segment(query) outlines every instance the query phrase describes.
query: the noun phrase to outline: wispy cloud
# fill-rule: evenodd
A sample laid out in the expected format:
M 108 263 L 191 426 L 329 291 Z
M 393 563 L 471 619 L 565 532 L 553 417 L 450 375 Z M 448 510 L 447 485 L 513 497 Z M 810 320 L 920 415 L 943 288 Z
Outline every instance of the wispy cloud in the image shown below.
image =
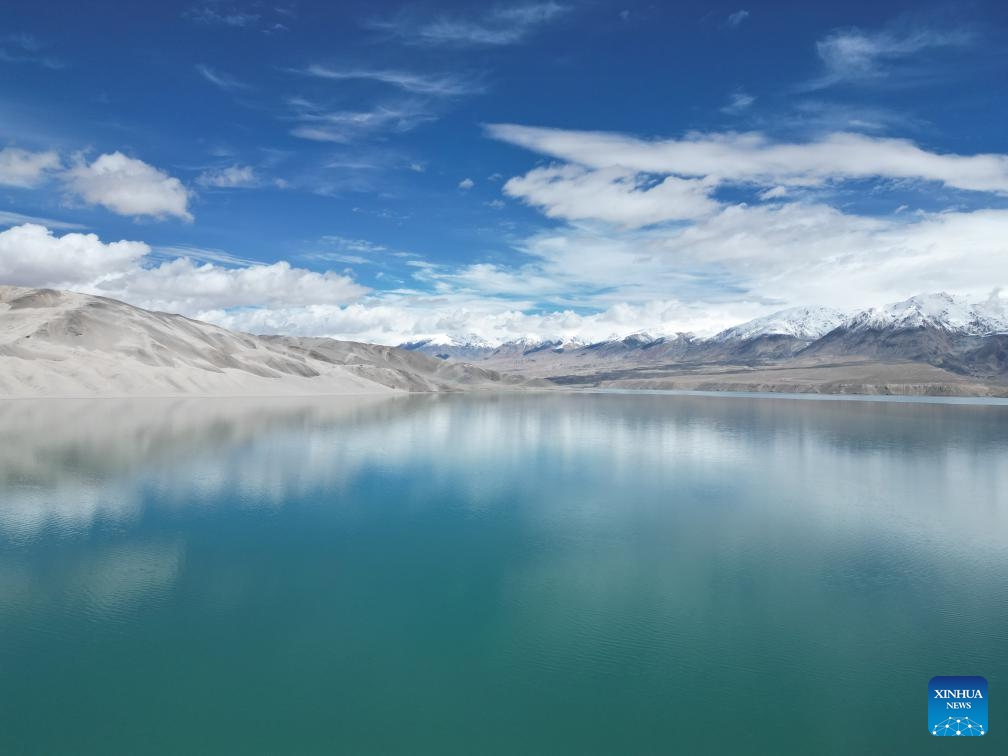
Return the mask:
M 796 101 L 793 111 L 784 116 L 784 121 L 778 128 L 786 127 L 821 133 L 830 133 L 840 130 L 849 131 L 882 132 L 896 128 L 918 130 L 926 126 L 926 122 L 899 110 L 883 107 L 851 103 L 841 103 L 815 99 Z
M 387 250 L 385 246 L 363 239 L 351 238 L 339 235 L 332 234 L 321 237 L 322 242 L 334 245 L 343 250 L 361 253 L 376 253 L 383 252 Z
M 750 12 L 747 10 L 741 9 L 730 14 L 727 18 L 729 26 L 738 28 L 750 15 Z
M 263 183 L 252 166 L 233 165 L 221 168 L 209 169 L 200 174 L 197 181 L 201 186 L 215 188 L 253 188 L 259 186 Z
M 499 6 L 475 15 L 465 17 L 444 15 L 433 18 L 421 18 L 409 13 L 402 13 L 390 20 L 373 19 L 367 23 L 367 27 L 394 35 L 409 43 L 422 45 L 481 46 L 497 46 L 517 44 L 523 41 L 537 29 L 570 11 L 570 7 L 550 1 L 509 6 Z
M 53 70 L 65 68 L 65 63 L 56 57 L 46 54 L 44 45 L 36 36 L 25 33 L 18 33 L 0 37 L 0 61 L 11 63 L 32 64 Z
M 80 230 L 86 228 L 83 224 L 42 217 L 7 211 L 0 210 L 0 226 L 13 226 L 25 224 L 33 224 L 45 226 L 49 228 L 64 230 Z
M 420 101 L 405 101 L 393 104 L 378 105 L 370 110 L 352 111 L 343 110 L 331 111 L 302 98 L 295 98 L 289 102 L 295 111 L 294 119 L 299 123 L 291 131 L 292 135 L 308 140 L 339 143 L 348 143 L 376 133 L 387 132 L 406 132 L 423 123 L 436 120 L 436 116 Z
M 262 16 L 258 13 L 250 13 L 237 7 L 221 2 L 211 0 L 202 4 L 194 5 L 182 14 L 195 22 L 208 25 L 218 25 L 241 28 L 255 25 Z
M 318 64 L 313 64 L 298 72 L 308 76 L 324 79 L 342 81 L 354 80 L 379 82 L 413 93 L 434 96 L 458 96 L 477 93 L 483 90 L 482 85 L 460 76 L 447 74 L 422 74 L 405 71 L 361 68 L 339 68 Z
M 162 245 L 153 247 L 149 257 L 153 259 L 172 260 L 179 258 L 184 258 L 194 261 L 220 264 L 230 266 L 261 266 L 265 263 L 238 256 L 224 250 L 213 248 L 207 248 L 183 245 Z
M 320 238 L 321 245 L 329 248 L 322 251 L 316 251 L 300 255 L 300 259 L 324 262 L 337 262 L 360 265 L 369 264 L 382 264 L 381 256 L 388 251 L 388 247 L 362 239 L 346 237 L 339 235 L 326 235 Z
M 736 91 L 730 95 L 728 104 L 721 108 L 722 112 L 733 115 L 739 114 L 752 106 L 756 102 L 756 97 L 740 91 Z
M 198 64 L 194 67 L 204 79 L 220 89 L 232 91 L 237 90 L 246 90 L 252 88 L 247 84 L 224 72 L 212 68 L 204 64 Z
M 805 88 L 811 90 L 847 83 L 891 81 L 912 72 L 914 63 L 922 54 L 946 48 L 962 47 L 969 44 L 975 37 L 969 30 L 961 29 L 905 28 L 869 32 L 855 28 L 833 31 L 816 43 L 816 51 L 824 66 L 824 73 L 809 83 Z

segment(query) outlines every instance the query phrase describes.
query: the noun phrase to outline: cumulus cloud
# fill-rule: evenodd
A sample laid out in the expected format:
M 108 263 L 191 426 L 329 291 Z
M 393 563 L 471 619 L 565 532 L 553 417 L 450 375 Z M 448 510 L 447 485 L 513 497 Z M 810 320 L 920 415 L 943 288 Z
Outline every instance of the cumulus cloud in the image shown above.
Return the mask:
M 808 142 L 777 142 L 758 132 L 694 133 L 680 139 L 648 140 L 616 133 L 576 131 L 493 123 L 486 128 L 489 136 L 545 155 L 597 169 L 617 167 L 632 171 L 693 177 L 711 177 L 722 183 L 752 183 L 768 185 L 815 185 L 828 181 L 873 178 L 911 179 L 940 182 L 952 188 L 1008 194 L 1008 154 L 959 155 L 930 152 L 905 139 L 875 137 L 853 133 L 836 133 Z
M 690 309 L 675 301 L 656 301 L 643 306 L 619 305 L 589 315 L 567 310 L 539 312 L 522 310 L 529 302 L 509 302 L 483 298 L 409 296 L 370 299 L 344 307 L 324 306 L 203 313 L 206 319 L 224 327 L 256 333 L 325 334 L 340 338 L 393 345 L 430 338 L 441 338 L 462 334 L 476 334 L 493 344 L 531 336 L 547 336 L 560 339 L 579 337 L 598 341 L 637 330 L 641 322 L 664 322 L 683 317 Z
M 192 221 L 192 216 L 188 210 L 189 193 L 180 180 L 138 159 L 132 158 L 118 152 L 103 154 L 90 163 L 81 161 L 66 171 L 63 177 L 69 191 L 87 203 L 100 205 L 120 215 L 162 217 L 173 216 Z
M 513 258 L 437 264 L 417 257 L 401 258 L 369 240 L 334 236 L 320 241 L 320 250 L 302 260 L 375 265 L 398 282 L 396 290 L 369 291 L 347 274 L 300 269 L 284 262 L 256 266 L 221 252 L 160 255 L 139 242 L 103 242 L 89 233 L 58 237 L 42 227 L 26 225 L 0 233 L 0 278 L 28 285 L 51 285 L 105 294 L 144 306 L 181 312 L 242 330 L 320 335 L 390 343 L 473 332 L 494 342 L 525 336 L 598 339 L 639 330 L 709 332 L 789 306 L 815 304 L 847 309 L 883 304 L 940 287 L 982 300 L 993 287 L 1008 286 L 1008 211 L 999 195 L 1008 194 L 1008 169 L 1004 155 L 949 155 L 927 151 L 909 141 L 839 134 L 808 142 L 782 144 L 759 134 L 704 134 L 669 140 L 645 140 L 623 135 L 493 125 L 490 134 L 561 162 L 537 167 L 504 183 L 503 193 L 563 222 L 515 241 Z M 973 206 L 990 200 L 991 208 L 865 216 L 827 204 L 829 192 L 800 189 L 863 178 L 927 180 L 973 191 Z M 753 204 L 742 203 L 723 187 L 743 184 L 753 192 Z
M 246 307 L 284 307 L 294 302 L 300 305 L 327 304 L 341 304 L 359 299 L 368 290 L 347 276 L 329 271 L 323 273 L 292 267 L 287 261 L 237 268 L 226 268 L 211 263 L 197 264 L 187 258 L 171 260 L 153 268 L 134 268 L 114 279 L 103 282 L 97 287 L 107 294 L 156 309 L 195 314 L 208 309 Z
M 83 284 L 93 285 L 134 266 L 151 250 L 144 242 L 126 241 L 104 243 L 94 234 L 70 233 L 58 238 L 46 227 L 35 224 L 24 224 L 0 232 L 0 281 L 7 284 L 56 288 L 75 288 Z
M 61 164 L 58 154 L 53 151 L 46 151 L 34 152 L 12 147 L 7 147 L 0 150 L 0 185 L 27 188 L 35 187 L 44 181 L 49 173 L 59 168 Z
M 495 343 L 529 335 L 561 339 L 575 337 L 596 340 L 641 330 L 711 334 L 723 328 L 789 306 L 814 303 L 850 310 L 895 301 L 940 286 L 983 300 L 993 286 L 1008 284 L 1002 261 L 1008 253 L 1008 210 L 993 210 L 876 218 L 852 215 L 821 204 L 779 203 L 759 206 L 733 205 L 688 225 L 616 232 L 610 227 L 583 224 L 560 227 L 528 237 L 521 245 L 524 263 L 517 265 L 475 263 L 457 266 L 424 264 L 416 268 L 417 290 L 377 291 L 350 305 L 287 306 L 201 313 L 202 317 L 238 330 L 323 335 L 393 344 L 420 339 L 474 333 Z
M 467 191 L 471 189 L 475 186 L 475 182 L 470 178 L 465 178 L 458 183 L 458 188 L 462 190 Z
M 369 290 L 348 276 L 330 271 L 320 272 L 294 267 L 285 261 L 264 265 L 225 266 L 208 262 L 201 264 L 185 256 L 156 263 L 147 244 L 137 241 L 102 242 L 95 234 L 68 233 L 58 237 L 45 227 L 34 224 L 25 224 L 0 232 L 0 280 L 7 284 L 68 289 L 109 296 L 145 307 L 194 315 L 206 310 L 246 307 L 282 307 L 312 305 L 339 305 L 357 300 Z
M 1008 210 L 903 214 L 887 218 L 856 216 L 822 204 L 788 202 L 776 195 L 777 203 L 727 206 L 688 223 L 622 230 L 609 224 L 578 222 L 534 234 L 520 242 L 521 264 L 478 262 L 454 265 L 415 260 L 412 287 L 372 293 L 345 275 L 297 269 L 284 261 L 270 265 L 202 264 L 186 257 L 159 262 L 140 241 L 104 243 L 91 233 L 56 236 L 39 226 L 23 226 L 0 233 L 0 278 L 24 285 L 47 285 L 99 293 L 157 309 L 181 312 L 239 330 L 321 335 L 394 344 L 423 338 L 474 333 L 497 343 L 522 336 L 599 339 L 640 330 L 710 332 L 787 306 L 816 303 L 846 309 L 882 304 L 941 286 L 982 300 L 993 286 L 1008 286 L 1003 261 L 1008 253 Z M 366 240 L 335 238 L 332 244 L 365 258 L 376 246 Z

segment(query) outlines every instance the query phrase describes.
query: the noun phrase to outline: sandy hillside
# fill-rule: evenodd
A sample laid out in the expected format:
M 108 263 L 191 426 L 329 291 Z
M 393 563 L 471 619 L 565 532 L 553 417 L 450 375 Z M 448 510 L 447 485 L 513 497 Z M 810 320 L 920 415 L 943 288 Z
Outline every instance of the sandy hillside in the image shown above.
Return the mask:
M 454 391 L 525 385 L 521 379 L 487 370 L 454 364 L 449 366 L 438 359 L 393 348 L 322 339 L 293 339 L 242 334 L 177 315 L 148 311 L 115 300 L 70 292 L 0 286 L 0 396 L 172 396 L 195 395 L 246 396 L 333 394 L 383 394 L 408 391 Z

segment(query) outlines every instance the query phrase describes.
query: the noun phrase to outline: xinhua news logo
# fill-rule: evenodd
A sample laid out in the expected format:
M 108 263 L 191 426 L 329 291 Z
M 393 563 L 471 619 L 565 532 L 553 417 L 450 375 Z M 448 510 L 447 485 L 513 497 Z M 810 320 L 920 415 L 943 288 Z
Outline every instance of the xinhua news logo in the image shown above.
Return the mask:
M 928 686 L 928 725 L 930 733 L 934 736 L 948 736 L 957 737 L 986 735 L 988 728 L 988 685 L 985 678 L 977 676 L 939 676 L 931 679 Z

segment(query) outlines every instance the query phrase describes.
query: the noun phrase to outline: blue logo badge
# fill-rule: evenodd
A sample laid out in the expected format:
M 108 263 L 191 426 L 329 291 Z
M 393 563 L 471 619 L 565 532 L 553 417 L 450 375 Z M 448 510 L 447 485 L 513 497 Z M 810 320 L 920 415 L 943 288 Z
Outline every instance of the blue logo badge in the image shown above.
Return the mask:
M 987 734 L 988 724 L 988 685 L 985 678 L 977 676 L 950 676 L 932 678 L 929 683 L 928 698 L 928 727 L 933 736 L 981 736 Z

